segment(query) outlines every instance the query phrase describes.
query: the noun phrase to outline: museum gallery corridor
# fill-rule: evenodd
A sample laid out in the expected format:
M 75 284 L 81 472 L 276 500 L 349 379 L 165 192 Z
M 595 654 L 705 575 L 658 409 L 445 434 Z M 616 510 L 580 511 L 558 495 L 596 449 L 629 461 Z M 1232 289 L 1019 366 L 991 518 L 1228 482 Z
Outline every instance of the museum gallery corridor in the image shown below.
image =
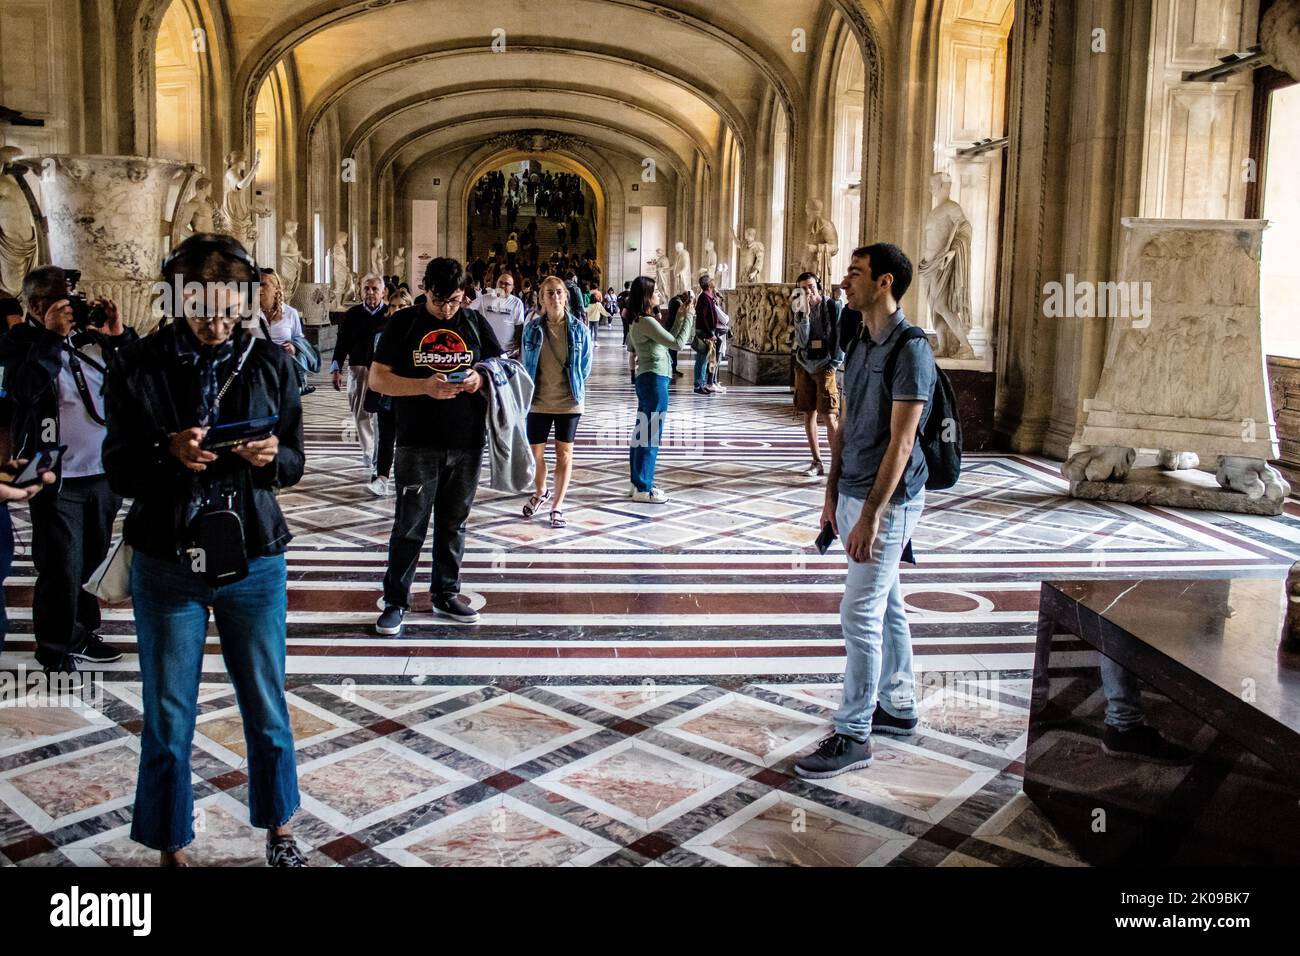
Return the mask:
M 812 548 L 823 480 L 801 477 L 807 450 L 786 389 L 732 385 L 725 396 L 693 396 L 687 378 L 676 379 L 660 469 L 668 505 L 634 504 L 627 499 L 627 434 L 634 410 L 615 331 L 605 330 L 581 431 L 566 530 L 520 518 L 521 499 L 481 490 L 469 528 L 465 583 L 483 617 L 474 628 L 434 622 L 425 590 L 400 639 L 372 636 L 393 501 L 367 495 L 343 395 L 322 386 L 306 400 L 308 475 L 280 500 L 296 534 L 289 556 L 289 691 L 303 801 L 295 829 L 313 864 L 834 865 L 1076 864 L 1021 792 L 1035 615 L 1042 577 L 1279 575 L 1300 555 L 1300 509 L 1291 502 L 1279 519 L 1071 501 L 1053 463 L 1025 456 L 973 455 L 956 489 L 932 495 L 916 539 L 919 566 L 902 571 L 923 698 L 921 733 L 909 739 L 877 739 L 874 767 L 819 784 L 792 776 L 791 761 L 826 732 L 844 662 L 837 611 L 845 560 L 838 545 L 823 559 Z M 0 707 L 0 865 L 153 864 L 156 855 L 127 838 L 142 723 L 131 611 L 107 608 L 105 636 L 127 654 L 106 676 L 94 709 Z M 211 637 L 193 757 L 198 819 L 194 858 L 202 864 L 257 864 L 263 836 L 247 826 L 244 742 L 234 698 Z M 21 525 L 19 559 L 8 585 L 12 628 L 3 664 L 31 666 L 29 536 Z M 427 552 L 416 589 L 427 583 Z

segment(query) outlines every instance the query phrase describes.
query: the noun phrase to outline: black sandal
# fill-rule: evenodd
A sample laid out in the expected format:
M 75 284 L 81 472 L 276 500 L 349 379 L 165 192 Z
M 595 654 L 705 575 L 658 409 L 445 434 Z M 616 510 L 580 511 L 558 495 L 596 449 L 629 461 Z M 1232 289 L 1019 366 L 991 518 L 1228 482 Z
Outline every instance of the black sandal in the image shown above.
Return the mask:
M 549 500 L 550 496 L 550 492 L 548 488 L 541 496 L 535 494 L 531 496 L 528 501 L 524 506 L 522 511 L 524 518 L 530 518 L 534 516 L 542 504 Z
M 553 510 L 550 513 L 550 527 L 553 529 L 562 529 L 567 527 L 567 522 L 563 515 L 563 511 Z

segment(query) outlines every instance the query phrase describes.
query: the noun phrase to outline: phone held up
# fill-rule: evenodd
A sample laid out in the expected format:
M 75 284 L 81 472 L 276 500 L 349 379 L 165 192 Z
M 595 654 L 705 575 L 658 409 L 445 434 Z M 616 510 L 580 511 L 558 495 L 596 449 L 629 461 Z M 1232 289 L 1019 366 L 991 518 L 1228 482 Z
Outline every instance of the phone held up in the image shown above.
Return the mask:
M 38 450 L 18 475 L 12 476 L 6 473 L 0 473 L 0 481 L 16 488 L 27 488 L 43 482 L 45 474 L 57 469 L 60 460 L 68 446 L 60 446 L 56 448 L 49 448 Z

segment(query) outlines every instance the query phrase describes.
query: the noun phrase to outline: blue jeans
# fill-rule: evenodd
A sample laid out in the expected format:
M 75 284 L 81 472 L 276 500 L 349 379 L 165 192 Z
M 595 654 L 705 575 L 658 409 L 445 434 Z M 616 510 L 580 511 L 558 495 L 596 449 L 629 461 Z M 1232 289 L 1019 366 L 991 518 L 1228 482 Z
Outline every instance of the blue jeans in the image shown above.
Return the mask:
M 1099 666 L 1103 692 L 1106 698 L 1104 723 L 1121 731 L 1126 731 L 1142 724 L 1144 719 L 1141 703 L 1141 693 L 1139 679 L 1106 655 L 1099 653 Z
M 11 571 L 14 552 L 14 537 L 11 517 L 6 504 L 0 504 L 0 653 L 3 653 L 8 624 L 3 583 Z
M 840 607 L 841 623 L 847 658 L 841 707 L 834 716 L 836 732 L 863 739 L 870 735 L 874 710 L 879 698 L 880 707 L 892 716 L 908 719 L 916 717 L 911 639 L 900 588 L 899 563 L 905 543 L 911 539 L 924 507 L 924 490 L 909 502 L 889 503 L 881 514 L 875 559 L 860 564 L 849 557 L 845 591 Z M 845 541 L 862 514 L 864 500 L 840 494 L 836 515 L 841 538 Z
M 131 586 L 138 643 L 144 713 L 138 781 L 131 830 L 132 839 L 157 850 L 175 851 L 194 840 L 190 759 L 209 607 L 215 617 L 225 664 L 236 693 L 248 755 L 250 823 L 255 827 L 268 829 L 285 824 L 299 808 L 294 742 L 284 692 L 286 641 L 286 564 L 283 554 L 250 560 L 250 574 L 243 580 L 214 589 L 186 565 L 136 554 L 131 565 Z
M 694 380 L 694 388 L 697 390 L 704 388 L 708 383 L 708 364 L 709 350 L 707 347 L 702 349 L 698 348 L 695 351 Z M 697 345 L 701 343 L 697 339 Z
M 636 377 L 635 386 L 638 403 L 636 424 L 631 438 L 630 457 L 631 482 L 638 491 L 647 492 L 653 490 L 655 471 L 669 397 L 669 377 L 647 372 Z

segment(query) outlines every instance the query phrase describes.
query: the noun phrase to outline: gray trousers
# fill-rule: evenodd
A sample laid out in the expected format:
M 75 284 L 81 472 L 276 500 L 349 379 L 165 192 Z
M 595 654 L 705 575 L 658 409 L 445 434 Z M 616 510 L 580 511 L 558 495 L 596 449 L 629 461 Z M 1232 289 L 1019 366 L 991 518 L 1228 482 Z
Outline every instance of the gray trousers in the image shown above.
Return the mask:
M 350 365 L 347 392 L 350 410 L 356 427 L 357 439 L 361 447 L 363 456 L 370 467 L 374 467 L 376 442 L 374 414 L 365 411 L 364 406 L 365 397 L 368 390 L 368 380 L 369 366 Z

